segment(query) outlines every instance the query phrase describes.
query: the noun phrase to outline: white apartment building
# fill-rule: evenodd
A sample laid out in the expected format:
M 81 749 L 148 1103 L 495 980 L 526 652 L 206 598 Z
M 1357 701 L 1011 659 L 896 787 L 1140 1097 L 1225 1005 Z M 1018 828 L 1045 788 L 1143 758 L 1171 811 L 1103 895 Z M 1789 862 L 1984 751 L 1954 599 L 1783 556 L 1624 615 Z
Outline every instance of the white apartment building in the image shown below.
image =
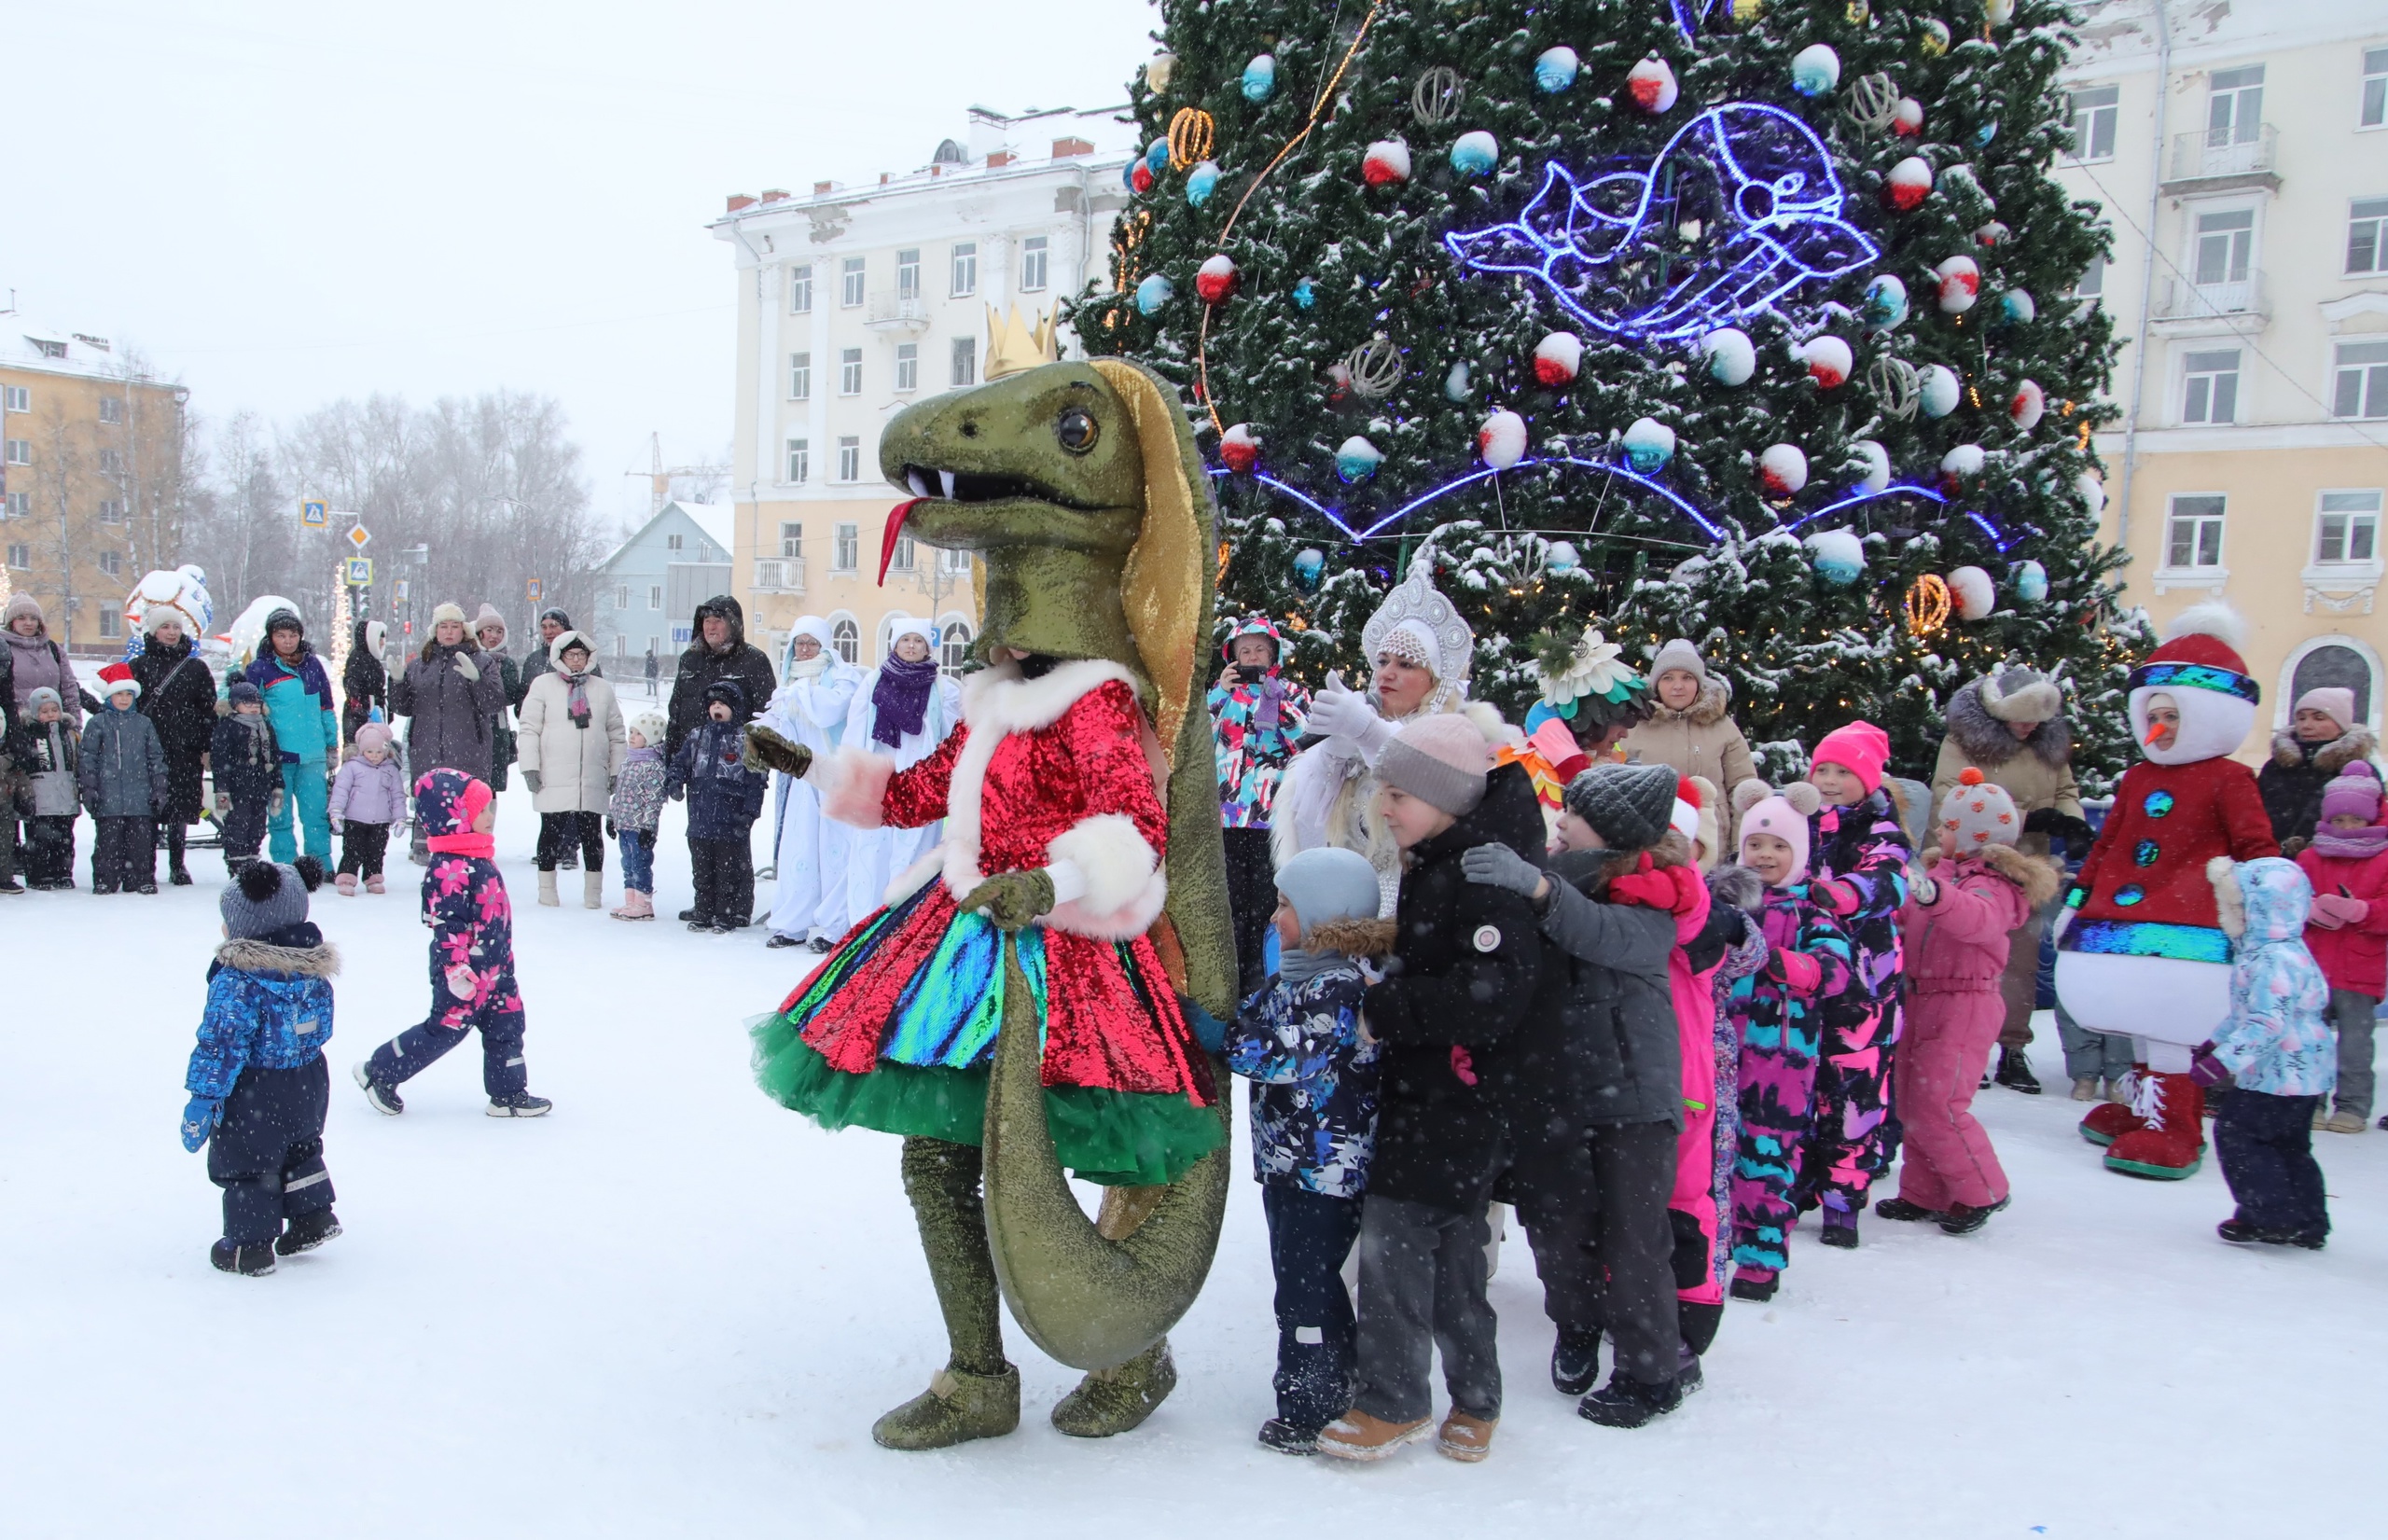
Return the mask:
M 2350 685 L 2375 731 L 2381 726 L 2388 613 L 2381 604 L 2382 492 L 2388 492 L 2388 6 L 2371 0 L 2095 0 L 2069 72 L 2075 154 L 2056 167 L 2068 190 L 2101 203 L 2115 232 L 2115 257 L 2081 277 L 2076 300 L 2104 306 L 2123 344 L 2113 386 L 2127 417 L 2096 441 L 2108 468 L 2104 534 L 2131 551 L 2127 596 L 2162 622 L 2186 605 L 2219 595 L 2250 619 L 2249 662 L 2264 687 L 2266 710 L 2241 757 L 2257 759 L 2300 692 L 2318 685 Z
M 847 659 L 873 667 L 887 656 L 889 629 L 897 616 L 928 617 L 939 624 L 948 665 L 958 665 L 974 633 L 977 604 L 967 553 L 940 553 L 897 540 L 883 589 L 877 584 L 886 519 L 899 494 L 881 479 L 879 429 L 908 403 L 978 383 L 988 340 L 988 312 L 1018 308 L 1031 322 L 1103 276 L 1111 221 L 1128 201 L 1121 174 L 1134 148 L 1134 124 L 1118 120 L 1124 109 L 1034 111 L 1013 118 L 972 107 L 966 141 L 944 140 L 923 167 L 857 187 L 822 180 L 805 196 L 776 189 L 734 197 L 712 231 L 732 248 L 739 298 L 738 399 L 731 494 L 736 507 L 734 580 L 757 642 L 777 656 L 790 623 L 806 612 L 826 616 Z

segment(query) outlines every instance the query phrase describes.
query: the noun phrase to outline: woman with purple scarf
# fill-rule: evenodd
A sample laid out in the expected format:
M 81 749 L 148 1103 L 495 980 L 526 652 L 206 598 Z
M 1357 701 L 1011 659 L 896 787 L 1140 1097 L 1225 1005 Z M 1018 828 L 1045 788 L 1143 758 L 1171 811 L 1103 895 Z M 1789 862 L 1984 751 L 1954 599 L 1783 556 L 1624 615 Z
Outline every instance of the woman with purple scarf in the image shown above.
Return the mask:
M 891 624 L 889 658 L 857 687 L 840 741 L 844 745 L 892 756 L 898 770 L 926 757 L 962 720 L 960 687 L 940 673 L 937 659 L 937 633 L 928 620 L 899 617 Z M 847 869 L 849 913 L 855 923 L 882 908 L 891 886 L 940 844 L 942 822 L 918 828 L 886 827 L 851 831 Z

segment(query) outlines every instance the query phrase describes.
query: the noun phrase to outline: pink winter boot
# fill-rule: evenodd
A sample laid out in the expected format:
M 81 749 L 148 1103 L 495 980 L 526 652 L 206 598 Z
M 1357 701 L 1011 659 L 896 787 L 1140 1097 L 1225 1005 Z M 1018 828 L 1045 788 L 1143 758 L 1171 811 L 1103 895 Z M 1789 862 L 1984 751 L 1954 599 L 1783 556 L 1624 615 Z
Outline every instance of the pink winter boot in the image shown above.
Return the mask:
M 355 896 L 358 890 L 357 877 L 353 873 L 343 872 L 337 875 L 336 886 L 339 893 L 343 896 Z
M 650 895 L 632 889 L 626 890 L 624 905 L 611 912 L 611 917 L 621 921 L 652 921 L 654 917 Z
M 386 892 L 383 876 L 377 873 L 366 878 L 366 890 L 371 895 L 381 895 Z

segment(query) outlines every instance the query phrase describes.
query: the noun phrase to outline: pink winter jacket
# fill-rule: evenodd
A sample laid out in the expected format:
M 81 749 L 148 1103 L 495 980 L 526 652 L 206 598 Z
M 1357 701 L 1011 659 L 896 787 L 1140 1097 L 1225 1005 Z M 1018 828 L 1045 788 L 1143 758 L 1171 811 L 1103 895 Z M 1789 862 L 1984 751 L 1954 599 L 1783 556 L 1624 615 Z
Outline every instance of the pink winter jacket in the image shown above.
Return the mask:
M 1922 905 L 1911 895 L 1900 912 L 1906 987 L 1910 994 L 1996 992 L 2009 956 L 2011 934 L 2056 892 L 2061 876 L 2046 858 L 2026 855 L 2009 846 L 1994 846 L 1958 860 L 1933 859 L 1928 873 L 1938 888 L 1932 905 Z
M 2306 874 L 2315 895 L 2339 895 L 2367 903 L 2370 910 L 2361 922 L 2333 929 L 2309 923 L 2303 939 L 2331 988 L 2381 998 L 2388 979 L 2388 854 L 2358 859 L 2326 855 L 2310 847 L 2299 853 L 2295 861 Z

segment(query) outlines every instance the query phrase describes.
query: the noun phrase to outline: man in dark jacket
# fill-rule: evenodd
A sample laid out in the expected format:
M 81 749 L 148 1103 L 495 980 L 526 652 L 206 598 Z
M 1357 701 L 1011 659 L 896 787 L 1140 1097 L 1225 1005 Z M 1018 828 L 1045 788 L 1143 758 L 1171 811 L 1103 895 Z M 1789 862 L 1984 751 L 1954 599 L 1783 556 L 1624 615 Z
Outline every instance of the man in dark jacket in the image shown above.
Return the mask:
M 738 683 L 743 703 L 742 722 L 752 716 L 776 691 L 778 680 L 768 654 L 745 641 L 743 608 L 734 597 L 719 594 L 701 603 L 695 611 L 690 645 L 682 654 L 668 707 L 665 756 L 675 757 L 684 740 L 705 717 L 706 690 L 725 678 Z
M 1523 896 L 1535 911 L 1546 945 L 1535 995 L 1506 1061 L 1515 1162 L 1510 1185 L 1545 1286 L 1547 1311 L 1559 1329 L 1552 1378 L 1567 1394 L 1590 1391 L 1604 1325 L 1617 1338 L 1612 1381 L 1584 1399 L 1581 1414 L 1607 1425 L 1638 1426 L 1680 1403 L 1678 1327 L 1669 1207 L 1682 1122 L 1682 1049 L 1668 972 L 1679 909 L 1703 923 L 1708 900 L 1685 840 L 1670 829 L 1678 777 L 1672 767 L 1603 764 L 1582 772 L 1565 789 L 1563 832 L 1592 837 L 1543 871 L 1499 844 L 1470 850 L 1462 863 L 1470 880 Z

